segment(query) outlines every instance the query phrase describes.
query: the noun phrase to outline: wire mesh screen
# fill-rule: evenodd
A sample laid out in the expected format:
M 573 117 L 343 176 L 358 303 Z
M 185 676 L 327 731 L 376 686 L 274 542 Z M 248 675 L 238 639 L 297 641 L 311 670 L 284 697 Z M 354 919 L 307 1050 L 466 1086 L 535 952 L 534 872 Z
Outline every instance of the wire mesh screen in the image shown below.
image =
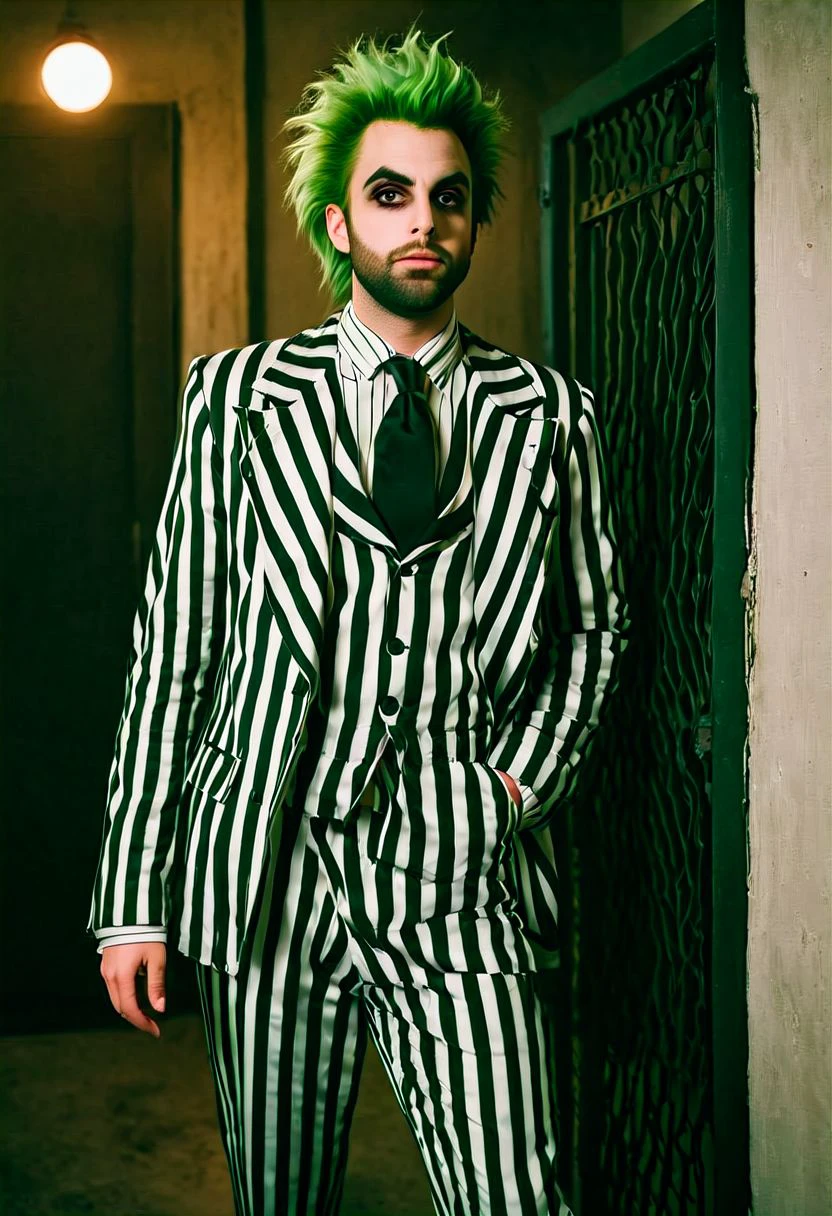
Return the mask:
M 573 311 L 570 327 L 573 368 L 595 391 L 607 445 L 632 630 L 618 692 L 610 703 L 600 746 L 603 752 L 570 815 L 569 943 L 573 1032 L 571 1143 L 583 1216 L 684 1216 L 709 1210 L 711 1141 L 708 979 L 709 787 L 713 453 L 714 253 L 713 222 L 713 61 L 700 59 L 564 135 L 556 157 L 570 184 L 568 239 Z

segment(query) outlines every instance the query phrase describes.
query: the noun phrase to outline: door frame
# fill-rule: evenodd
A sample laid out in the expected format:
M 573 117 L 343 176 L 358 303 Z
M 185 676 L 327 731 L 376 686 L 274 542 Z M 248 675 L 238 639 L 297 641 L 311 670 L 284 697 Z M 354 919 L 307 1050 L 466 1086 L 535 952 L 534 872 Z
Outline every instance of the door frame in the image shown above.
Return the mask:
M 751 658 L 751 577 L 748 548 L 751 516 L 754 379 L 753 310 L 753 99 L 746 74 L 744 6 L 736 0 L 704 0 L 681 19 L 591 80 L 541 116 L 541 260 L 545 361 L 575 373 L 576 325 L 574 303 L 575 249 L 562 253 L 555 238 L 555 225 L 568 223 L 568 167 L 553 151 L 557 137 L 574 131 L 583 120 L 635 92 L 664 73 L 669 75 L 710 45 L 715 54 L 715 310 L 713 584 L 712 597 L 712 715 L 710 744 L 712 765 L 710 858 L 712 879 L 709 904 L 704 900 L 710 952 L 709 988 L 714 1146 L 713 1216 L 737 1216 L 750 1210 L 747 993 L 748 849 L 748 668 Z

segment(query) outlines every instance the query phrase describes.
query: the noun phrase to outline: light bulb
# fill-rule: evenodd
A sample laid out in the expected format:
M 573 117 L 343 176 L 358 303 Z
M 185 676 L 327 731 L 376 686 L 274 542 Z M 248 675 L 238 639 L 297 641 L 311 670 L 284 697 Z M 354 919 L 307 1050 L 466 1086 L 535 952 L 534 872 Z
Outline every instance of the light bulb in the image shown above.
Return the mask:
M 41 77 L 44 89 L 48 96 L 63 110 L 76 113 L 89 111 L 100 105 L 109 94 L 112 84 L 112 71 L 106 58 L 98 49 L 87 42 L 74 39 L 60 44 L 47 54 L 41 70 Z

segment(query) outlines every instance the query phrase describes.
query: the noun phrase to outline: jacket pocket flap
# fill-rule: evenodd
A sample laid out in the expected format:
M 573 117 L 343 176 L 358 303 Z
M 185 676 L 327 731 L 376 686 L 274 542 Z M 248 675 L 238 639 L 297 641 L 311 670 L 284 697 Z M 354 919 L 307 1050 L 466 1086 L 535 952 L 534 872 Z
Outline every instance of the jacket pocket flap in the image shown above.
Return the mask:
M 201 790 L 217 801 L 224 802 L 231 789 L 242 759 L 206 740 L 198 749 L 186 776 L 186 781 L 196 788 Z

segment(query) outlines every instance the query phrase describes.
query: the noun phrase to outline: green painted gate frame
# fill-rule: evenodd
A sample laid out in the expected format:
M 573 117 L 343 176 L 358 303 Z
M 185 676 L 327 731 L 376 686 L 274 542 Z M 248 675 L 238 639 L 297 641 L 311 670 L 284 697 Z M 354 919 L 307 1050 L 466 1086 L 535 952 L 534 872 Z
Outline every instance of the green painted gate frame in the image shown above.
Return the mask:
M 575 373 L 574 310 L 561 304 L 573 300 L 568 259 L 556 260 L 555 225 L 568 211 L 568 174 L 555 175 L 551 151 L 556 137 L 572 131 L 584 120 L 682 65 L 710 46 L 715 56 L 716 156 L 714 230 L 715 267 L 714 485 L 712 615 L 711 959 L 710 992 L 714 1149 L 713 1216 L 735 1216 L 750 1211 L 746 954 L 748 869 L 748 706 L 746 656 L 752 650 L 747 618 L 753 591 L 749 560 L 754 384 L 753 339 L 753 101 L 745 61 L 744 5 L 741 0 L 704 0 L 681 19 L 541 115 L 542 155 L 540 201 L 542 212 L 541 251 L 544 348 L 546 361 Z

